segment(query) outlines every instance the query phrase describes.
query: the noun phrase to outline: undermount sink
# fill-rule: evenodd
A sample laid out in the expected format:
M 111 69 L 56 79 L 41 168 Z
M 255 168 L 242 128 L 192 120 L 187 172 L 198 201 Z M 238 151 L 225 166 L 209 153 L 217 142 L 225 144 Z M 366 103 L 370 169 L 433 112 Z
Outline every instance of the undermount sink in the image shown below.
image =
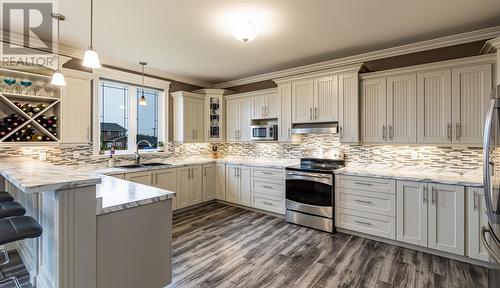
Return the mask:
M 144 163 L 140 165 L 145 166 L 167 166 L 172 164 L 158 163 L 160 162 L 155 162 L 153 163 Z
M 154 162 L 152 163 L 134 164 L 127 165 L 117 166 L 117 168 L 121 168 L 130 169 L 146 167 L 157 166 L 168 166 L 172 164 L 158 163 L 160 162 Z
M 127 165 L 117 166 L 117 168 L 124 168 L 128 169 L 139 168 L 143 167 L 142 165 L 136 164 L 129 164 L 131 165 Z

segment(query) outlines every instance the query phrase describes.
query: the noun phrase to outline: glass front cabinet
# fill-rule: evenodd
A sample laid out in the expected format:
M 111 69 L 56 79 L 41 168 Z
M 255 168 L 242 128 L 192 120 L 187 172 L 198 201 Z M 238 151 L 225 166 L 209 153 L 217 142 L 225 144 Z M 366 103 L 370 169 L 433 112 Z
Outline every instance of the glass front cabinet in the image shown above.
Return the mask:
M 195 91 L 195 92 L 203 94 L 206 96 L 205 101 L 206 105 L 206 109 L 205 113 L 206 117 L 206 129 L 205 139 L 209 142 L 219 142 L 225 140 L 225 113 L 224 96 L 229 94 L 229 90 L 219 89 L 203 89 Z

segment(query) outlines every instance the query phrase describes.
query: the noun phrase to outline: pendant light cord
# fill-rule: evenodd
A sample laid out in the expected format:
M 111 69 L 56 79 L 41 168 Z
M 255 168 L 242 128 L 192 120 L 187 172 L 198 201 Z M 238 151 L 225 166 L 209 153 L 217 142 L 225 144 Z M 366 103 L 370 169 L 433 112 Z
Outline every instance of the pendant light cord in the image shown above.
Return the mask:
M 57 62 L 58 60 L 57 66 L 57 70 L 60 70 L 60 18 L 58 18 L 57 21 L 57 53 Z
M 93 2 L 93 0 L 91 0 L 91 6 L 90 13 L 91 11 L 90 20 L 90 48 L 93 49 L 93 5 L 94 7 Z
M 144 98 L 144 80 L 145 68 L 145 64 L 142 64 L 142 98 Z

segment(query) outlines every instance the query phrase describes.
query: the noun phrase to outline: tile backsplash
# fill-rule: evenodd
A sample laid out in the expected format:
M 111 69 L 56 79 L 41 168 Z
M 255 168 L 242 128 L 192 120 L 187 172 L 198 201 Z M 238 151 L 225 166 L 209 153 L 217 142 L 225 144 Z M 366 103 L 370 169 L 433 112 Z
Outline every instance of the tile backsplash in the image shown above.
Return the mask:
M 155 159 L 183 159 L 201 157 L 210 157 L 212 150 L 212 146 L 216 145 L 221 156 L 261 157 L 271 159 L 295 159 L 306 156 L 325 155 L 332 149 L 339 149 L 345 153 L 345 159 L 347 163 L 369 163 L 394 164 L 412 166 L 423 166 L 456 169 L 480 169 L 482 164 L 482 147 L 466 147 L 416 146 L 386 145 L 353 145 L 341 144 L 337 135 L 325 134 L 321 135 L 304 135 L 300 143 L 219 143 L 215 144 L 207 143 L 180 144 L 174 143 L 168 143 L 166 152 L 158 153 L 146 153 L 142 155 L 144 161 Z M 91 145 L 27 146 L 6 146 L 0 146 L 0 157 L 29 156 L 35 158 L 39 157 L 40 152 L 45 152 L 47 156 L 47 161 L 55 164 L 106 163 L 108 158 L 101 156 L 93 156 Z M 129 161 L 134 159 L 133 155 L 118 156 L 115 161 Z M 73 158 L 74 151 L 78 151 L 81 156 L 77 159 Z M 411 158 L 417 156 L 416 160 Z

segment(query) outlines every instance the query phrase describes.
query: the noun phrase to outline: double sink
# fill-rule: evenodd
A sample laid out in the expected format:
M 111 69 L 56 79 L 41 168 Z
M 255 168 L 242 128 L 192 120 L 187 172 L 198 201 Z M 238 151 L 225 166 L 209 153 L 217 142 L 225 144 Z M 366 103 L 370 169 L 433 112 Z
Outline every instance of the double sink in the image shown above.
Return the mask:
M 140 168 L 150 167 L 163 166 L 169 166 L 173 164 L 168 164 L 156 162 L 154 162 L 152 163 L 134 164 L 118 166 L 115 167 L 118 168 L 131 169 Z

